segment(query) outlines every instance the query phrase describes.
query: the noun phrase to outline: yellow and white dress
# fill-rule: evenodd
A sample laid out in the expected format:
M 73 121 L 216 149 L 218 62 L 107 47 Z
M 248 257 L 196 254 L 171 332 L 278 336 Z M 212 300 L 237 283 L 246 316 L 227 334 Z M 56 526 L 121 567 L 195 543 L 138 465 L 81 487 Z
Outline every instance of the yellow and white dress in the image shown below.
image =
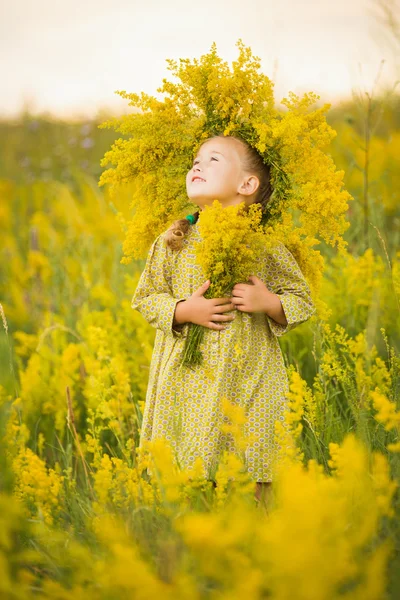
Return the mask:
M 221 432 L 219 428 L 225 419 L 221 405 L 222 397 L 245 408 L 247 432 L 254 438 L 245 451 L 246 468 L 254 481 L 272 481 L 271 465 L 279 450 L 274 440 L 274 424 L 276 420 L 284 421 L 284 412 L 287 408 L 288 379 L 280 346 L 277 338 L 311 317 L 315 311 L 309 287 L 294 257 L 282 243 L 273 252 L 261 257 L 254 275 L 260 278 L 273 293 L 279 294 L 288 323 L 285 327 L 263 313 L 247 313 L 236 309 L 234 320 L 228 322 L 225 330 L 217 331 L 206 328 L 202 344 L 203 364 L 190 369 L 180 367 L 180 359 L 189 324 L 173 328 L 173 319 L 176 303 L 190 297 L 207 279 L 196 261 L 194 243 L 201 239 L 197 222 L 190 227 L 183 241 L 183 246 L 178 252 L 166 246 L 163 232 L 153 242 L 131 303 L 132 308 L 138 310 L 149 323 L 157 329 L 151 363 L 139 445 L 145 441 L 162 437 L 170 442 L 179 465 L 190 469 L 197 457 L 201 457 L 206 479 L 213 479 L 217 463 L 223 449 L 235 450 L 231 436 Z

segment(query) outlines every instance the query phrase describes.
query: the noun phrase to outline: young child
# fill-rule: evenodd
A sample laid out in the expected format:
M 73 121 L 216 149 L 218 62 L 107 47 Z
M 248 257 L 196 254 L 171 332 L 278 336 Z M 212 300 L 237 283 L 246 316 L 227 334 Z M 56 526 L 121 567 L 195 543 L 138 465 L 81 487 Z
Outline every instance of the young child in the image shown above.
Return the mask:
M 274 421 L 283 421 L 287 403 L 288 381 L 281 350 L 277 338 L 311 317 L 315 310 L 308 285 L 294 257 L 281 243 L 274 252 L 260 257 L 257 269 L 247 283 L 236 282 L 229 297 L 212 299 L 203 298 L 211 282 L 205 281 L 201 268 L 196 262 L 194 243 L 200 240 L 197 213 L 175 222 L 153 242 L 131 304 L 157 330 L 151 364 L 140 441 L 164 437 L 173 446 L 179 465 L 190 468 L 197 456 L 202 458 L 206 479 L 213 481 L 218 458 L 224 448 L 234 451 L 230 437 L 220 432 L 219 427 L 224 419 L 221 409 L 221 399 L 225 397 L 245 408 L 250 432 L 257 438 L 246 450 L 246 467 L 256 484 L 255 496 L 258 501 L 272 481 L 271 465 L 279 450 L 274 442 Z M 259 201 L 264 211 L 272 193 L 269 169 L 257 151 L 241 138 L 221 135 L 212 137 L 203 142 L 186 179 L 188 198 L 202 210 L 216 198 L 226 207 L 244 202 L 248 205 Z M 202 344 L 203 364 L 191 369 L 181 367 L 180 361 L 189 323 L 198 323 L 206 328 Z

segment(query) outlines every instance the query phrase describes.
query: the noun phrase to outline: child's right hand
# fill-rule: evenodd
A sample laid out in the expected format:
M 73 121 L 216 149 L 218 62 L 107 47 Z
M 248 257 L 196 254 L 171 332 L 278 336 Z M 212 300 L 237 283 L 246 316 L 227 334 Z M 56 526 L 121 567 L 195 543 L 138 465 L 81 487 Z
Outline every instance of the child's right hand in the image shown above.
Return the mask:
M 210 284 L 210 280 L 208 280 L 198 288 L 187 300 L 177 303 L 175 311 L 174 320 L 178 325 L 187 322 L 195 323 L 214 330 L 222 330 L 227 327 L 223 324 L 219 324 L 219 322 L 232 321 L 236 315 L 223 314 L 236 309 L 235 305 L 231 302 L 231 298 L 217 298 L 207 299 L 203 297 Z

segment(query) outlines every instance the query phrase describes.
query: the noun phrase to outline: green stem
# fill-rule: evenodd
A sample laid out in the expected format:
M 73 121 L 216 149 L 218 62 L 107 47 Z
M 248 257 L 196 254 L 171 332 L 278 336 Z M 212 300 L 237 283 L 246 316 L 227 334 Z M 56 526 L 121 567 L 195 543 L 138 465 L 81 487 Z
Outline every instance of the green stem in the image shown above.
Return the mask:
M 204 336 L 205 330 L 203 326 L 191 323 L 188 330 L 188 334 L 186 338 L 185 343 L 182 354 L 182 363 L 184 366 L 191 367 L 197 365 L 202 364 L 203 356 L 200 347 L 202 341 Z

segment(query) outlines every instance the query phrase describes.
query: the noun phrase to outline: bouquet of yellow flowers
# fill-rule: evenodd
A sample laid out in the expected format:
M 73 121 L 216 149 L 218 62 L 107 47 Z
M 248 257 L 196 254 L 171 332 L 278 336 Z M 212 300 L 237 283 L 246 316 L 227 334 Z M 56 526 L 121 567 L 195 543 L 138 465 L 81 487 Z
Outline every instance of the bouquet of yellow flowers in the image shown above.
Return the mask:
M 244 202 L 224 208 L 218 200 L 214 200 L 212 206 L 207 206 L 201 211 L 198 222 L 199 230 L 202 240 L 195 245 L 196 261 L 202 266 L 204 277 L 210 280 L 210 285 L 203 297 L 208 298 L 219 298 L 231 293 L 232 288 L 236 283 L 247 280 L 254 270 L 266 242 L 265 230 L 261 223 L 262 217 L 261 204 L 253 204 L 247 207 Z M 200 347 L 205 331 L 205 326 L 190 323 L 182 355 L 182 365 L 190 367 L 202 363 L 202 355 Z

